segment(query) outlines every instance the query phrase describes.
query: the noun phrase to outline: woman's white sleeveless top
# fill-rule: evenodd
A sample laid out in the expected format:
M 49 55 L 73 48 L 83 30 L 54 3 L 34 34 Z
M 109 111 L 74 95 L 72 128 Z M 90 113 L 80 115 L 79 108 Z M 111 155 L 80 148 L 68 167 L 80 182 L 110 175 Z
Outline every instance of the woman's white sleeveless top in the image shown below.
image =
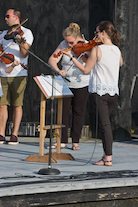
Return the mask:
M 89 86 L 89 92 L 92 93 L 96 93 L 100 95 L 101 96 L 105 94 L 109 94 L 111 96 L 115 96 L 113 95 L 118 94 L 119 96 L 118 81 L 119 75 L 120 59 L 121 55 L 120 51 L 118 47 L 114 45 L 110 46 L 111 45 L 102 45 L 98 46 L 100 47 L 102 54 L 101 60 L 98 62 L 96 64 L 92 70 L 91 70 Z

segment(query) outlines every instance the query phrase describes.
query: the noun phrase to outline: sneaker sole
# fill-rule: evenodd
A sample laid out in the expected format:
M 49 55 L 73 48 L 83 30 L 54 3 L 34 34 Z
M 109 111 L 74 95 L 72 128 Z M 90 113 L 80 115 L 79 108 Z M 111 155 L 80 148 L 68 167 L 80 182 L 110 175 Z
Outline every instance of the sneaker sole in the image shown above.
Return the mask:
M 8 142 L 9 145 L 15 145 L 19 144 L 19 142 Z

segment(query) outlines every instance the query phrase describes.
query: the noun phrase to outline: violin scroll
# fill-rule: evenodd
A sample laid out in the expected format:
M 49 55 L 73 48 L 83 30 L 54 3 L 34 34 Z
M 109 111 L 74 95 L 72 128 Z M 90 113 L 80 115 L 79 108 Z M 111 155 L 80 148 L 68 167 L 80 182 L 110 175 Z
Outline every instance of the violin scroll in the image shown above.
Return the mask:
M 66 49 L 62 51 L 60 51 L 56 54 L 53 54 L 53 57 L 56 58 L 60 56 L 62 53 L 63 55 L 63 51 L 66 52 L 70 51 L 71 50 L 73 49 L 71 48 L 67 49 Z
M 62 51 L 58 52 L 60 53 L 54 54 L 53 53 L 53 57 L 56 58 L 62 54 Z

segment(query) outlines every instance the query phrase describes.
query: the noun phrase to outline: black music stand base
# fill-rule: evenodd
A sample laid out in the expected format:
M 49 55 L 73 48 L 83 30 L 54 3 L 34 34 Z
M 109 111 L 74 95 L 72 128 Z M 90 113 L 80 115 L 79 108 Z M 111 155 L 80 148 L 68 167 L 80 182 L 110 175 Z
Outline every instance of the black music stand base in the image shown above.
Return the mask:
M 40 169 L 38 172 L 38 174 L 45 175 L 56 175 L 60 174 L 60 171 L 58 169 L 50 168 L 42 168 L 44 169 Z

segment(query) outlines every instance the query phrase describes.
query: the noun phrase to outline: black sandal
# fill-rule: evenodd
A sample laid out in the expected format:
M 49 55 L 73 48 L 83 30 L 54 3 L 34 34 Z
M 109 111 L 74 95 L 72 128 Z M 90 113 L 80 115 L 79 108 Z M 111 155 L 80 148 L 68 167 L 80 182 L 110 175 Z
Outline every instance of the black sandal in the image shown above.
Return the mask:
M 104 165 L 108 166 L 112 166 L 112 162 L 112 160 L 107 161 L 103 160 L 104 164 Z M 111 164 L 107 165 L 109 164 L 105 164 L 107 163 L 111 163 Z
M 94 163 L 94 165 L 105 166 L 103 165 L 108 166 L 112 166 L 112 161 L 113 160 L 107 161 L 106 162 L 103 158 L 97 162 Z M 102 160 L 103 164 L 99 164 L 99 162 L 101 162 Z M 105 163 L 110 163 L 111 162 L 111 164 L 110 164 L 109 165 Z

